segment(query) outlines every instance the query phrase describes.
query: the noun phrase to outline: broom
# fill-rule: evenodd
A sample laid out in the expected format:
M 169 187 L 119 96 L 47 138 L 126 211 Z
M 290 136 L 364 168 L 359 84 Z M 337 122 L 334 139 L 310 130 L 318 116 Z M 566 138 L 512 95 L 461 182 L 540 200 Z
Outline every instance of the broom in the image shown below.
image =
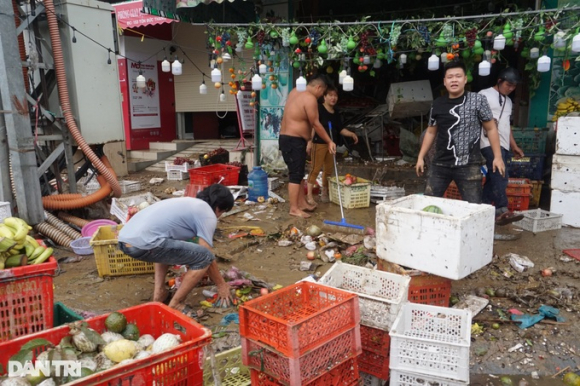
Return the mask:
M 335 173 L 340 208 L 342 217 L 340 221 L 323 220 L 324 228 L 332 231 L 341 232 L 353 233 L 360 234 L 364 235 L 365 229 L 363 226 L 354 224 L 347 223 L 345 218 L 339 181 L 339 177 L 337 168 L 336 155 L 337 154 L 333 154 L 333 161 Z M 328 122 L 329 129 L 329 133 L 332 141 L 333 141 L 332 130 L 332 126 L 331 122 Z

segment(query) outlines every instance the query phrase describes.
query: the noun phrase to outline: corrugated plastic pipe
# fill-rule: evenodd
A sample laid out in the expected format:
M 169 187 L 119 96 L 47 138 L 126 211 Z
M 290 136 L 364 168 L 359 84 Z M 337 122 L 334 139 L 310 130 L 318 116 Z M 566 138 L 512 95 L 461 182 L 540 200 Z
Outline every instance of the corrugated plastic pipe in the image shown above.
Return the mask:
M 74 240 L 79 239 L 82 237 L 81 233 L 73 229 L 69 226 L 50 213 L 45 211 L 45 215 L 47 219 L 46 222 L 61 231 Z
M 63 232 L 54 227 L 46 222 L 41 223 L 37 224 L 34 227 L 35 230 L 51 239 L 59 245 L 67 247 L 70 247 L 70 243 L 74 240 Z
M 55 9 L 53 0 L 44 0 L 44 4 L 47 10 L 46 15 L 48 23 L 53 53 L 54 63 L 58 87 L 60 104 L 66 121 L 66 125 L 77 143 L 83 152 L 104 178 L 112 190 L 115 197 L 122 197 L 122 189 L 116 177 L 91 149 L 82 136 L 77 126 L 71 109 L 62 48 L 56 10 Z M 91 195 L 85 197 L 88 204 L 101 200 L 105 197 L 98 198 L 101 190 Z M 101 182 L 102 190 L 106 188 Z M 73 209 L 71 208 L 61 208 L 64 209 Z M 75 201 L 79 198 L 73 198 Z M 47 207 L 44 208 L 53 209 Z
M 88 224 L 90 221 L 71 215 L 65 212 L 59 212 L 57 217 L 64 221 L 77 226 L 81 228 Z

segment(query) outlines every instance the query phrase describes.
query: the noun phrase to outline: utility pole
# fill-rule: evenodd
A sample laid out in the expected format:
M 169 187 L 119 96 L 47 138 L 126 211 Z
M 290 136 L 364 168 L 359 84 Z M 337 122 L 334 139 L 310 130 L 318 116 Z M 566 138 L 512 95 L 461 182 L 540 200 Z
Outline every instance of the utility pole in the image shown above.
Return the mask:
M 19 217 L 32 225 L 44 221 L 44 210 L 42 204 L 40 186 L 38 175 L 34 139 L 32 135 L 28 105 L 22 72 L 22 65 L 20 60 L 12 1 L 0 0 L 0 109 L 4 118 L 0 120 L 0 141 L 2 141 L 2 123 L 5 123 L 8 150 L 15 189 L 15 197 Z M 2 193 L 5 189 L 5 175 L 3 171 L 0 175 L 2 179 Z M 6 170 L 3 162 L 2 169 Z M 0 146 L 0 160 L 2 157 Z

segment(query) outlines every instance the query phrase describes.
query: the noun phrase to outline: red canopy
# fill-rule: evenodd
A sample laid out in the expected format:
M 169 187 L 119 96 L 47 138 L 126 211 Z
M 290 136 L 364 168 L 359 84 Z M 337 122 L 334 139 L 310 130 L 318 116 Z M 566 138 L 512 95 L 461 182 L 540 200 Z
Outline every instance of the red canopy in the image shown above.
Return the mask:
M 141 0 L 123 3 L 113 4 L 117 18 L 118 26 L 123 29 L 151 25 L 155 25 L 174 22 L 175 20 L 143 13 L 141 11 L 143 8 L 143 1 Z

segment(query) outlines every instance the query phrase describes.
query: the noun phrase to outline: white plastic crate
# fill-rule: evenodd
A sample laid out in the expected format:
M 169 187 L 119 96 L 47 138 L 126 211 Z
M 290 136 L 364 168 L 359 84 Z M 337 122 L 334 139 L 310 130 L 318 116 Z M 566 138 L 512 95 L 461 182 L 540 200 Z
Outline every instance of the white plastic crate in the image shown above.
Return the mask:
M 336 262 L 320 279 L 318 283 L 324 285 L 358 294 L 361 319 L 361 324 L 367 326 L 383 330 L 389 330 L 396 318 L 402 304 L 407 301 L 410 277 L 370 269 L 340 262 Z
M 549 212 L 541 209 L 535 209 L 519 212 L 525 215 L 523 219 L 514 223 L 514 225 L 521 227 L 523 229 L 534 233 L 551 230 L 560 229 L 562 225 L 562 219 L 563 215 Z
M 123 194 L 126 194 L 134 192 L 141 190 L 141 185 L 139 181 L 135 181 L 124 180 L 120 181 L 119 181 L 122 191 Z
M 96 177 L 92 177 L 92 178 L 87 184 L 87 181 L 88 177 L 83 177 L 77 181 L 77 190 L 84 192 L 88 195 L 92 194 L 99 190 L 101 187 Z
M 186 173 L 187 173 L 189 169 L 193 168 L 193 166 L 188 163 L 187 162 L 180 165 L 176 165 L 171 162 L 165 161 L 165 169 L 167 172 L 172 171 L 180 171 Z
M 0 222 L 4 220 L 4 219 L 12 216 L 11 211 L 11 207 L 10 202 L 0 202 Z
M 472 315 L 470 310 L 457 309 L 424 305 L 407 302 L 402 306 L 401 310 L 390 331 L 391 343 L 390 368 L 399 370 L 469 382 L 469 363 Z
M 137 206 L 144 202 L 147 202 L 151 205 L 161 200 L 152 194 L 153 193 L 148 192 L 143 194 L 138 195 L 119 198 L 113 198 L 111 206 L 110 213 L 117 217 L 124 225 L 127 219 L 128 211 L 129 206 Z
M 280 186 L 280 182 L 279 178 L 275 177 L 271 178 L 268 178 L 268 190 L 271 191 L 275 190 L 276 189 Z
M 424 375 L 392 369 L 390 372 L 390 381 L 389 386 L 437 386 L 467 386 L 468 382 L 464 382 L 431 376 Z
M 176 170 L 169 170 L 171 171 L 167 171 L 167 180 L 172 181 L 180 181 L 182 180 L 189 179 L 189 173 Z
M 362 208 L 370 207 L 370 201 L 371 181 L 361 178 L 357 178 L 357 183 L 353 183 L 352 185 L 346 185 L 342 182 L 346 177 L 339 177 L 339 181 L 337 185 L 336 177 L 329 177 L 329 197 L 330 201 L 336 204 L 339 204 L 338 190 L 340 187 L 340 190 L 343 207 L 347 209 Z
M 382 386 L 385 382 L 377 377 L 360 371 L 361 386 Z M 426 386 L 428 385 L 423 385 Z
M 492 259 L 495 218 L 495 209 L 492 205 L 472 204 L 463 201 L 420 195 L 410 195 L 405 197 L 378 204 L 376 210 L 376 226 L 377 254 L 381 259 L 428 273 L 454 280 L 461 279 L 490 263 Z M 431 205 L 438 206 L 444 214 L 424 212 L 424 208 Z

